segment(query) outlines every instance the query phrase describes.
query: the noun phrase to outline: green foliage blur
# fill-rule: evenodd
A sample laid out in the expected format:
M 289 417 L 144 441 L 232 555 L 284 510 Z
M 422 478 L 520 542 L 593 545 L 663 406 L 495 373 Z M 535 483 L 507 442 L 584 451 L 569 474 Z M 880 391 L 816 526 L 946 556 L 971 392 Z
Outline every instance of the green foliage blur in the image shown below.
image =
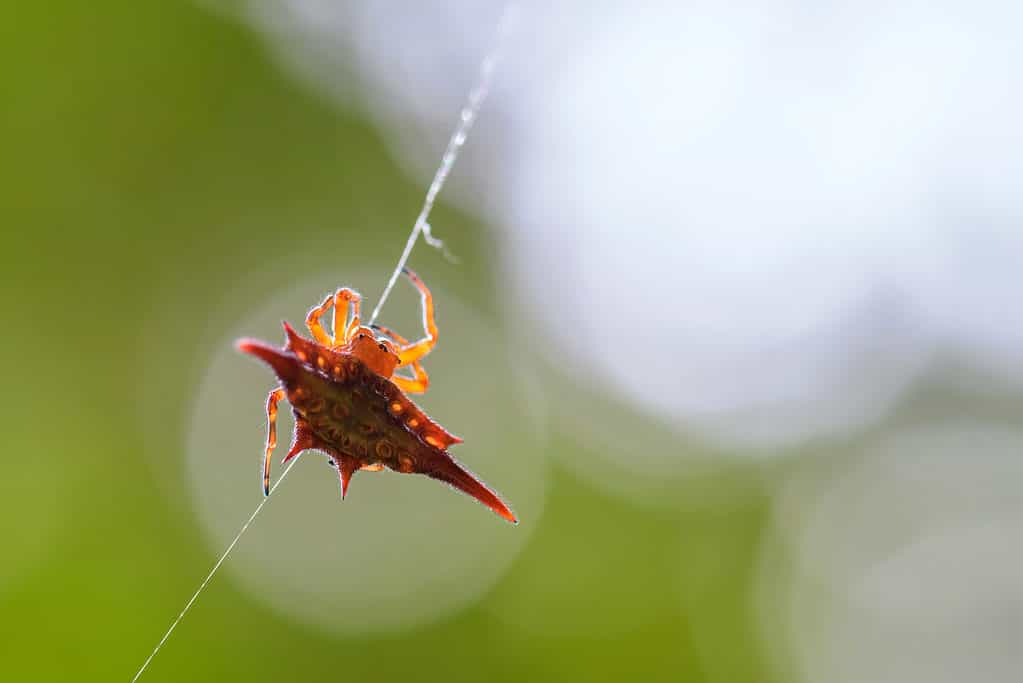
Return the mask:
M 201 370 L 199 342 L 223 313 L 222 296 L 242 279 L 266 281 L 263 295 L 296 275 L 279 255 L 304 253 L 310 270 L 328 269 L 339 250 L 372 263 L 393 263 L 425 189 L 398 171 L 375 124 L 356 111 L 341 111 L 283 75 L 252 31 L 193 2 L 37 3 L 5 3 L 0 13 L 0 268 L 5 370 L 2 394 L 4 460 L 0 488 L 0 681 L 128 681 L 214 561 L 183 492 L 182 429 Z M 612 498 L 592 488 L 553 460 L 543 522 L 490 596 L 442 620 L 384 636 L 341 638 L 286 620 L 239 591 L 228 574 L 219 575 L 141 680 L 550 681 L 576 680 L 762 681 L 771 679 L 751 598 L 758 543 L 768 514 L 758 466 L 736 468 L 688 483 L 668 484 L 672 506 Z M 486 227 L 442 204 L 438 209 L 448 241 L 457 244 L 461 265 L 434 277 L 482 310 L 496 309 L 490 238 Z M 487 600 L 522 601 L 558 627 L 542 633 L 496 620 L 486 608 Z M 546 448 L 559 453 L 584 448 L 555 424 Z M 159 334 L 162 358 L 143 358 L 142 334 Z M 744 491 L 741 496 L 690 495 L 708 486 Z M 261 443 L 253 442 L 253 480 Z M 157 411 L 157 425 L 139 417 Z

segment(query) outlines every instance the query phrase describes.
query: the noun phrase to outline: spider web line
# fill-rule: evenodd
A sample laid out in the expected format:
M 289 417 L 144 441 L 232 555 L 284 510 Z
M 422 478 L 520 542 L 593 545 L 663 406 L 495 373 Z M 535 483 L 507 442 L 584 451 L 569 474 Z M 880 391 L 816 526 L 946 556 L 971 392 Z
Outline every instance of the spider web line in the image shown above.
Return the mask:
M 136 682 L 168 639 L 179 623 L 187 613 L 232 551 L 235 546 L 265 505 L 270 499 L 269 495 L 278 487 L 298 460 L 300 454 L 288 465 L 271 488 L 267 496 L 262 499 L 248 519 L 243 525 L 191 597 L 134 677 L 132 683 Z
M 481 63 L 478 79 L 460 113 L 459 122 L 451 136 L 436 172 L 427 192 L 423 205 L 411 231 L 401 255 L 369 319 L 370 326 L 374 323 L 404 267 L 420 235 L 422 235 L 427 244 L 435 248 L 444 249 L 444 243 L 433 235 L 428 220 L 437 196 L 441 190 L 476 119 L 479 111 L 489 92 L 494 71 L 501 54 L 505 40 L 517 16 L 517 6 L 510 2 L 505 8 L 499 22 L 493 46 Z
M 494 70 L 502 49 L 504 41 L 512 25 L 517 9 L 514 3 L 509 3 L 504 10 L 497 29 L 497 36 L 491 49 L 482 62 L 478 79 L 460 113 L 459 123 L 449 140 L 440 164 L 427 192 L 425 200 L 397 264 L 369 320 L 370 325 L 374 322 L 405 265 L 416 242 L 421 234 L 431 247 L 444 249 L 443 242 L 433 236 L 427 221 L 437 196 L 442 188 L 452 168 L 482 105 L 489 91 Z M 292 460 L 231 541 L 132 679 L 132 683 L 136 683 L 221 567 L 241 538 L 269 500 L 269 494 L 273 493 L 298 461 L 300 456 Z

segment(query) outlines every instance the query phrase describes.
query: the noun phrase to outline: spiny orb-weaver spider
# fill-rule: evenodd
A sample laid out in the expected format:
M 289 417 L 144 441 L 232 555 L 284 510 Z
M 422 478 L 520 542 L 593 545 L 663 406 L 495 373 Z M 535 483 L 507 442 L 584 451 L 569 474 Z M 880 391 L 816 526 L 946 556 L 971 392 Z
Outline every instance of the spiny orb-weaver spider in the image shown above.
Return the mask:
M 308 448 L 324 452 L 339 472 L 342 500 L 353 475 L 357 470 L 378 471 L 386 468 L 403 473 L 418 473 L 442 481 L 473 497 L 510 522 L 517 523 L 517 519 L 502 499 L 445 451 L 448 446 L 462 442 L 431 419 L 403 393 L 425 393 L 429 379 L 419 360 L 433 349 L 438 338 L 431 292 L 417 275 L 407 268 L 402 271 L 421 293 L 425 336 L 414 344 L 384 326 L 367 327 L 360 324 L 360 295 L 349 287 L 341 288 L 307 313 L 306 323 L 315 340 L 300 337 L 287 322 L 283 323 L 287 339 L 281 350 L 254 339 L 238 340 L 237 348 L 268 363 L 280 381 L 280 386 L 269 393 L 266 405 L 268 428 L 263 471 L 263 495 L 269 494 L 270 458 L 276 444 L 277 402 L 286 397 L 293 409 L 295 424 L 292 443 L 283 464 Z M 328 334 L 320 320 L 333 307 L 332 334 Z M 394 374 L 398 366 L 411 366 L 413 377 Z

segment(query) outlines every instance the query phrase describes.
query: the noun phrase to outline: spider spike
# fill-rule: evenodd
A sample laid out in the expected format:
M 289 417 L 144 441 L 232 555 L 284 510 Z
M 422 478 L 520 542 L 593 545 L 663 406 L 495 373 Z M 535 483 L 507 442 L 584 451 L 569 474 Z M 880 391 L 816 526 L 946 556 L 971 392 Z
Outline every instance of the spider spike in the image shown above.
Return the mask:
M 441 481 L 474 498 L 504 519 L 517 525 L 518 521 L 511 509 L 490 489 L 472 473 L 451 456 L 445 453 L 443 457 L 430 458 L 429 467 L 417 471 L 431 478 Z
M 353 457 L 345 455 L 341 455 L 338 469 L 341 485 L 342 501 L 346 496 L 348 487 L 354 472 L 358 470 L 360 466 L 359 462 Z
M 305 444 L 295 442 L 291 447 L 288 452 L 282 460 L 282 465 L 286 464 L 296 456 L 300 453 L 309 447 Z
M 301 452 L 308 449 L 315 448 L 315 443 L 312 437 L 310 428 L 304 420 L 299 419 L 296 422 L 292 444 L 288 452 L 282 461 L 282 465 L 287 463 Z
M 292 354 L 273 347 L 263 342 L 252 339 L 240 339 L 235 346 L 241 351 L 259 358 L 268 364 L 282 381 L 286 382 L 294 380 L 298 376 L 299 370 L 298 363 Z
M 305 341 L 294 329 L 287 321 L 282 321 L 282 325 L 286 335 L 286 342 L 285 347 L 290 350 L 304 346 L 303 342 Z

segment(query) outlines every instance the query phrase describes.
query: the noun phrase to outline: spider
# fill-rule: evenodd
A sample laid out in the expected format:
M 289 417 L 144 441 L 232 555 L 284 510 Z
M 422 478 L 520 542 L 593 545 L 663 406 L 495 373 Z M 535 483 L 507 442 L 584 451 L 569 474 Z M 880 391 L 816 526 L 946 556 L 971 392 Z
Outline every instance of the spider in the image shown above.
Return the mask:
M 404 394 L 425 392 L 430 382 L 420 360 L 434 348 L 438 335 L 431 292 L 415 273 L 406 268 L 402 271 L 421 294 L 425 337 L 413 343 L 384 326 L 363 326 L 360 321 L 361 296 L 349 287 L 342 288 L 309 311 L 305 322 L 314 339 L 302 337 L 285 321 L 286 344 L 281 350 L 253 338 L 238 340 L 237 348 L 266 362 L 276 374 L 281 384 L 269 393 L 266 405 L 268 428 L 263 467 L 263 493 L 268 496 L 271 455 L 276 446 L 277 403 L 285 397 L 292 406 L 295 422 L 292 444 L 282 463 L 309 449 L 322 451 L 339 473 L 342 500 L 346 496 L 350 480 L 357 470 L 378 471 L 386 468 L 402 473 L 418 473 L 442 481 L 480 501 L 501 517 L 517 525 L 517 519 L 500 497 L 446 452 L 447 447 L 462 441 L 432 420 Z M 320 319 L 333 307 L 333 321 L 329 335 Z M 397 367 L 410 366 L 412 377 L 395 374 Z

